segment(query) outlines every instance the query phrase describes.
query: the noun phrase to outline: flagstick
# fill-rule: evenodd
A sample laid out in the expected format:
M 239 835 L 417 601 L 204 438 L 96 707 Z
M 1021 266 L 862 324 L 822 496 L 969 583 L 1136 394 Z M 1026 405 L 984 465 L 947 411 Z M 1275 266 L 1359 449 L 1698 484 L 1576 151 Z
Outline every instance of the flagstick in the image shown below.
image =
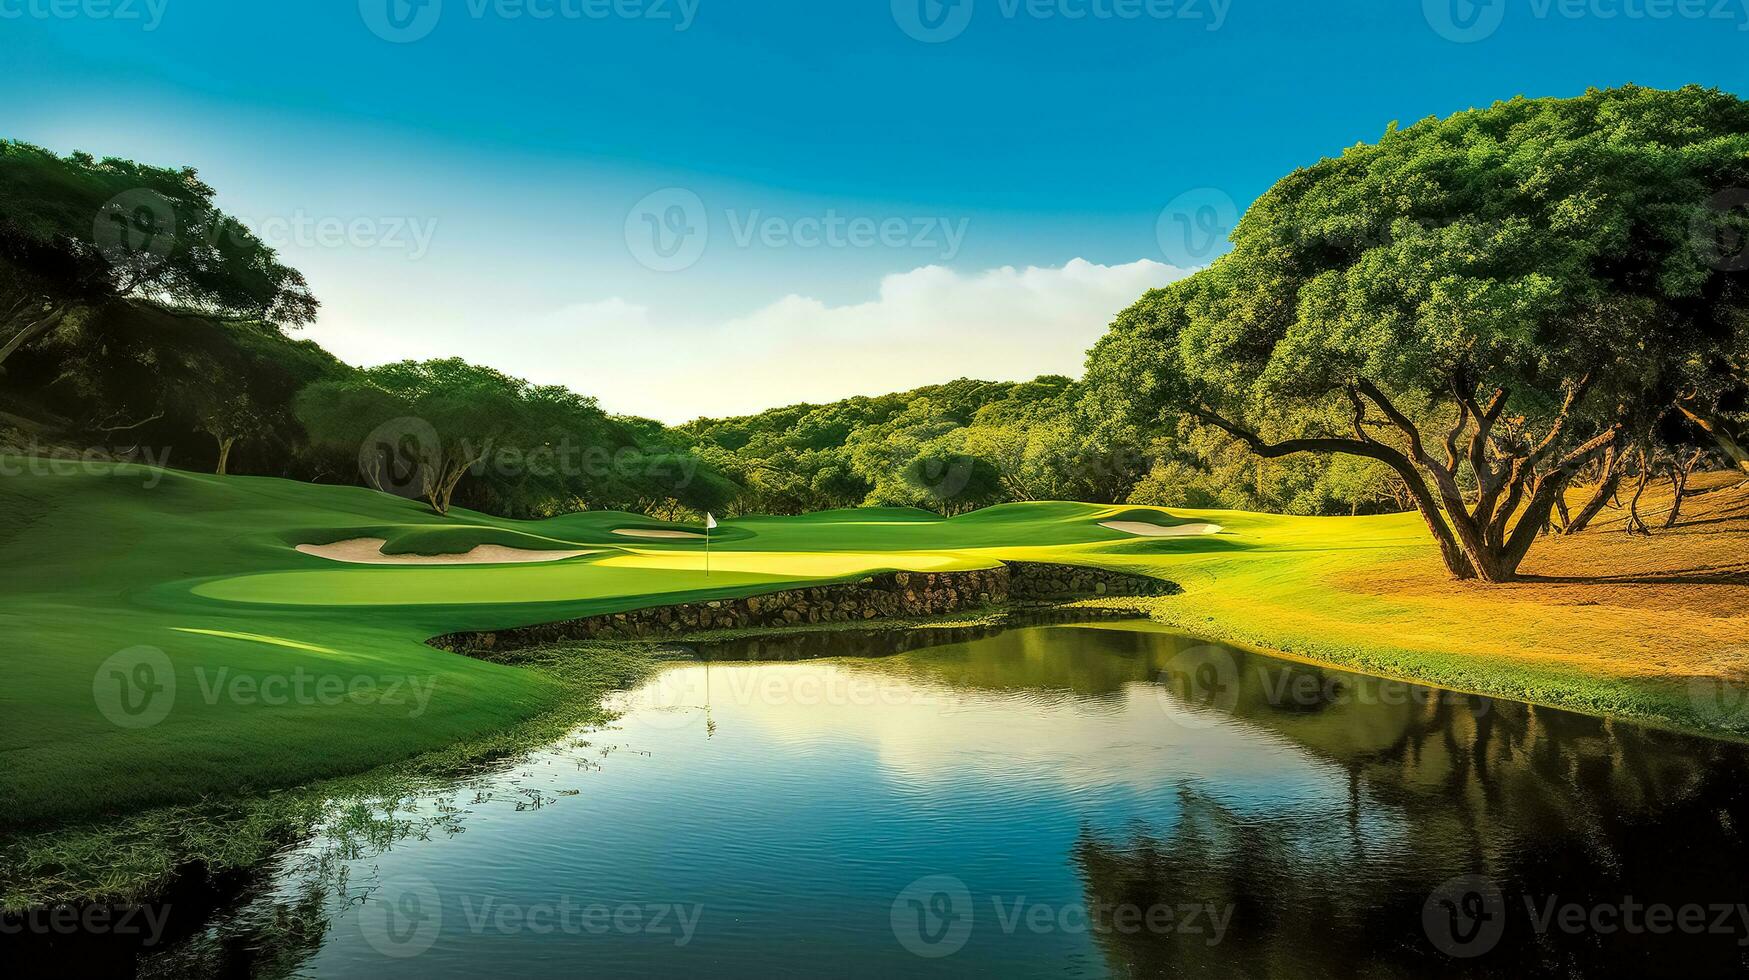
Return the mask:
M 710 519 L 708 513 L 705 532 L 705 573 L 706 577 L 710 577 Z

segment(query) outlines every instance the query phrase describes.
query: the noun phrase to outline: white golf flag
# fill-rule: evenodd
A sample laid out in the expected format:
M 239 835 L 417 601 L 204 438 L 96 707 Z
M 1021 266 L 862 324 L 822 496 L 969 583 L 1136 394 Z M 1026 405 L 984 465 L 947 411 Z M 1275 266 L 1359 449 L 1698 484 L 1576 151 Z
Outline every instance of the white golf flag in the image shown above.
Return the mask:
M 718 526 L 717 522 L 713 515 L 707 512 L 705 526 L 707 530 L 714 529 Z

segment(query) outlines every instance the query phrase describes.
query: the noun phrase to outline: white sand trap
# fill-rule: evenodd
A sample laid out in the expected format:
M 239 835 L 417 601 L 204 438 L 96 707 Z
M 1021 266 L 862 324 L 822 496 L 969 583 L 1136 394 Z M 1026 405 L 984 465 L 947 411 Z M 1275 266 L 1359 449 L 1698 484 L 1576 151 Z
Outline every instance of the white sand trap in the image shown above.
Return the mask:
M 704 535 L 697 532 L 677 530 L 647 529 L 618 529 L 611 532 L 617 535 L 634 538 L 647 539 L 702 539 Z
M 321 545 L 302 544 L 295 547 L 298 552 L 338 562 L 385 565 L 471 565 L 537 563 L 554 562 L 596 553 L 591 550 L 545 551 L 523 549 L 484 543 L 464 553 L 437 555 L 385 554 L 380 550 L 388 541 L 378 538 L 359 538 Z
M 1206 523 L 1193 523 L 1174 526 L 1166 526 L 1143 522 L 1125 521 L 1101 522 L 1100 526 L 1126 533 L 1142 536 L 1157 537 L 1177 537 L 1211 535 L 1219 533 L 1224 529 L 1221 525 Z

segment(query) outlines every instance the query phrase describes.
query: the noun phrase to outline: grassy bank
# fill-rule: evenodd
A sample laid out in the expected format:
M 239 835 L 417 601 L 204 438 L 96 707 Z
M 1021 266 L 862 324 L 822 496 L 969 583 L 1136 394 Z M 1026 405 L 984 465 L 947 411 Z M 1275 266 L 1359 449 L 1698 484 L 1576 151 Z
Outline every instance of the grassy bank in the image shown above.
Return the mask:
M 497 730 L 467 738 L 354 775 L 318 780 L 281 791 L 237 796 L 116 814 L 104 819 L 24 832 L 0 840 L 0 912 L 59 903 L 98 900 L 121 904 L 150 901 L 191 868 L 214 874 L 257 866 L 282 847 L 308 836 L 319 826 L 332 826 L 338 834 L 393 838 L 423 831 L 406 825 L 407 814 L 396 805 L 457 777 L 554 741 L 578 726 L 603 723 L 611 717 L 602 707 L 604 694 L 638 684 L 656 664 L 640 645 L 605 643 L 573 648 L 552 648 L 505 655 L 498 664 L 534 675 L 563 693 L 551 708 Z

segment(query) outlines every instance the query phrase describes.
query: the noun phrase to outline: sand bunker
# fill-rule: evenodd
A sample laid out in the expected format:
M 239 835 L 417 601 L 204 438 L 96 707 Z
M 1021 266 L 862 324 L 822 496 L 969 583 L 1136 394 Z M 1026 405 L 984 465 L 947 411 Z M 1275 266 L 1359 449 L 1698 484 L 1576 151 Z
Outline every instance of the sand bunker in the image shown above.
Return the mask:
M 651 539 L 702 539 L 704 534 L 697 532 L 678 530 L 646 529 L 618 529 L 611 532 L 617 535 L 634 538 Z
M 378 538 L 359 538 L 322 545 L 303 544 L 296 547 L 299 552 L 334 561 L 349 563 L 389 565 L 469 565 L 555 562 L 594 553 L 590 550 L 542 551 L 523 549 L 484 543 L 464 553 L 439 555 L 385 554 L 380 550 L 388 541 Z
M 1220 533 L 1223 529 L 1221 525 L 1206 523 L 1194 523 L 1172 526 L 1159 525 L 1150 523 L 1129 521 L 1101 522 L 1100 526 L 1126 533 L 1143 536 L 1160 537 L 1200 536 Z

